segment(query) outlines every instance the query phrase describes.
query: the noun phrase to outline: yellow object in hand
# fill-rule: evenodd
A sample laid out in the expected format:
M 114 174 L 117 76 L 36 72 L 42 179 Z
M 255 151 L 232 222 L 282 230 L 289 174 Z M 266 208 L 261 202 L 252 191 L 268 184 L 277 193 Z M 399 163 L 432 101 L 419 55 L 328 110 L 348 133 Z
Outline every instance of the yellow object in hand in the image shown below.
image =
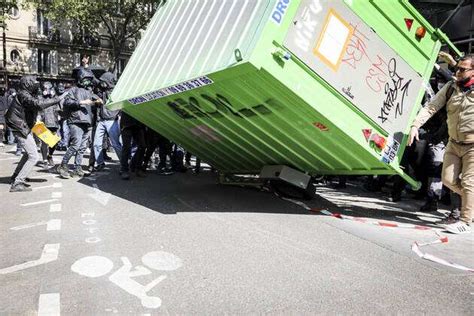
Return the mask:
M 60 140 L 61 139 L 58 135 L 54 134 L 47 128 L 43 122 L 39 121 L 33 126 L 32 131 L 33 133 L 51 148 L 55 146 Z

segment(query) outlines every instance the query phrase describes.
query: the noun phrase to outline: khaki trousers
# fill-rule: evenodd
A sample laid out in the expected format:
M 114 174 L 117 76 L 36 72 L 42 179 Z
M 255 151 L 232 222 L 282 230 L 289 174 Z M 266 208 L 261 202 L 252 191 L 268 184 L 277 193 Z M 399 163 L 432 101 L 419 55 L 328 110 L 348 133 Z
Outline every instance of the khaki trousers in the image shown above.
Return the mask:
M 472 222 L 474 206 L 474 144 L 459 144 L 449 141 L 444 157 L 443 163 L 442 178 L 443 184 L 462 197 L 462 206 L 460 219 L 468 224 Z

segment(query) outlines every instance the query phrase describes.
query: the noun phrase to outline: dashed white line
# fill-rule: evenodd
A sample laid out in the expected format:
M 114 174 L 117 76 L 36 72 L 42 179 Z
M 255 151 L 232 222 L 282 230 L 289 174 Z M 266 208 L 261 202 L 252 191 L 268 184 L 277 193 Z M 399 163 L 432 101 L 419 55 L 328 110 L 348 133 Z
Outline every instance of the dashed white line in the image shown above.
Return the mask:
M 49 212 L 53 213 L 58 212 L 62 212 L 62 204 L 51 204 L 50 207 Z
M 38 316 L 53 316 L 60 315 L 60 294 L 58 293 L 49 293 L 47 294 L 41 294 L 39 298 L 38 311 Z
M 47 200 L 46 200 L 34 202 L 21 204 L 19 205 L 23 206 L 32 206 L 36 205 L 45 204 L 53 202 L 55 202 L 58 200 L 55 198 Z
M 52 197 L 54 199 L 62 198 L 62 192 L 52 192 L 51 198 Z
M 61 220 L 59 219 L 53 219 L 49 221 L 48 220 L 47 227 L 47 231 L 57 231 L 61 230 Z

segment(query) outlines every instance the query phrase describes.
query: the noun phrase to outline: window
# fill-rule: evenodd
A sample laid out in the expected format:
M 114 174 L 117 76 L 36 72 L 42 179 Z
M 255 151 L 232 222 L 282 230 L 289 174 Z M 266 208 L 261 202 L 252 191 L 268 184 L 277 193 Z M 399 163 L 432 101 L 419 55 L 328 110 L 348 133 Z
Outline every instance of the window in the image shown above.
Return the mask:
M 120 76 L 122 74 L 125 69 L 126 65 L 127 65 L 128 61 L 127 59 L 122 59 L 122 58 L 118 60 L 117 67 L 117 72 Z
M 49 74 L 51 73 L 51 59 L 50 52 L 46 50 L 38 49 L 38 73 L 42 73 Z
M 17 49 L 13 49 L 10 54 L 10 58 L 13 63 L 15 64 L 19 62 L 20 60 L 20 53 Z
M 17 6 L 15 5 L 12 7 L 11 8 L 8 13 L 9 17 L 9 18 L 14 19 L 18 19 L 20 16 L 20 12 Z
M 38 9 L 37 12 L 37 34 L 40 35 L 44 36 L 48 36 L 50 31 L 50 21 L 44 16 L 44 12 L 42 10 Z

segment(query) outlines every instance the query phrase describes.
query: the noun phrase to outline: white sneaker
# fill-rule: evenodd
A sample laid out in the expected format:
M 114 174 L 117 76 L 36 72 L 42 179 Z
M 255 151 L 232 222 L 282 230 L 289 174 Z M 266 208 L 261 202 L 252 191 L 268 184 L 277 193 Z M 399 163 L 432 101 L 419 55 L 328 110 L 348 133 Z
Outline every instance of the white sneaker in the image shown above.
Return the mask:
M 461 221 L 459 221 L 452 224 L 447 225 L 445 226 L 445 230 L 451 233 L 456 234 L 461 234 L 470 233 L 472 228 L 465 223 Z

